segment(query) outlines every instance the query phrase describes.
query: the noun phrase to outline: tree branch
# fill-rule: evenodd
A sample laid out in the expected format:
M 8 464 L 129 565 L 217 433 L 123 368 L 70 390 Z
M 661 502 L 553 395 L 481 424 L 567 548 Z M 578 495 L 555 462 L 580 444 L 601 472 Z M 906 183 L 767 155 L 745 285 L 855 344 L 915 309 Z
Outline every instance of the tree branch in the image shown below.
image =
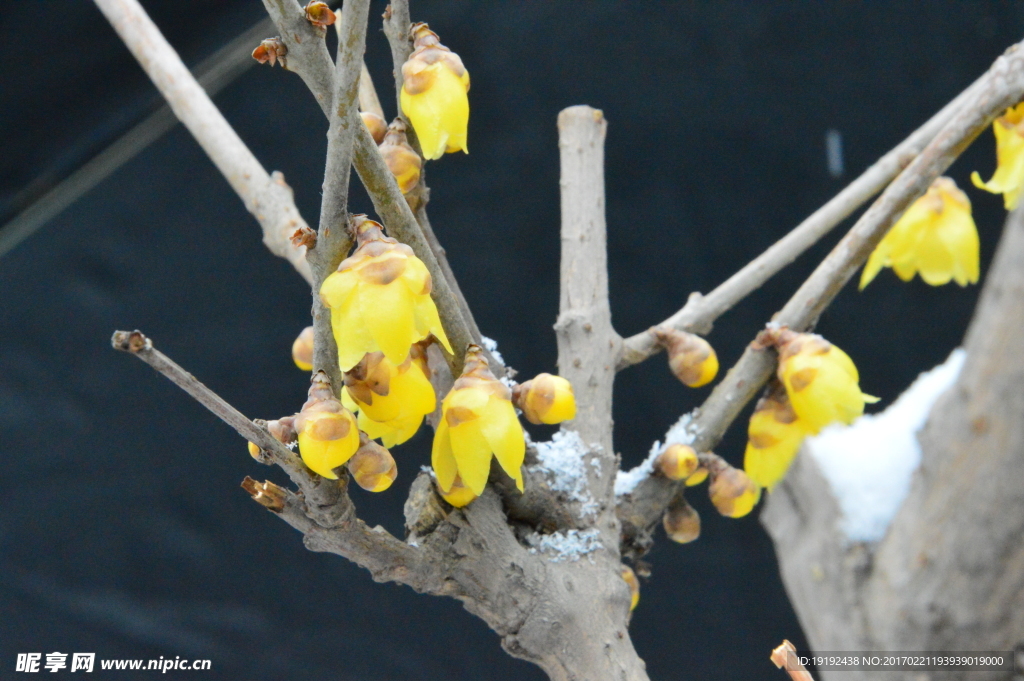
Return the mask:
M 794 260 L 883 188 L 912 161 L 965 104 L 976 99 L 984 81 L 983 75 L 902 142 L 882 157 L 832 199 L 778 241 L 707 295 L 693 294 L 682 309 L 657 325 L 695 333 L 706 334 L 718 318 Z M 617 370 L 621 370 L 645 360 L 663 349 L 649 329 L 625 339 Z
M 384 31 L 390 45 L 394 70 L 395 94 L 398 112 L 401 116 L 401 92 L 404 82 L 402 67 L 409 58 L 413 50 L 412 39 L 409 33 L 411 25 L 411 17 L 408 0 L 392 0 L 383 16 Z
M 797 330 L 808 329 L 862 264 L 895 221 L 997 116 L 1024 97 L 1024 51 L 1015 45 L 998 58 L 961 109 L 869 208 L 773 319 L 775 323 Z M 696 413 L 687 429 L 694 449 L 704 452 L 712 449 L 749 400 L 753 398 L 772 373 L 775 363 L 774 351 L 749 347 Z M 681 485 L 660 476 L 649 476 L 630 494 L 619 499 L 619 517 L 630 521 L 624 524 L 624 536 L 629 541 L 650 531 Z
M 269 175 L 227 122 L 136 0 L 95 0 L 96 4 L 165 98 L 175 115 L 187 128 L 242 200 L 246 208 L 259 222 L 263 231 L 263 241 L 272 253 L 288 260 L 307 281 L 312 282 L 312 276 L 305 258 L 305 248 L 293 246 L 289 238 L 299 229 L 307 226 L 295 206 L 292 192 L 279 172 Z

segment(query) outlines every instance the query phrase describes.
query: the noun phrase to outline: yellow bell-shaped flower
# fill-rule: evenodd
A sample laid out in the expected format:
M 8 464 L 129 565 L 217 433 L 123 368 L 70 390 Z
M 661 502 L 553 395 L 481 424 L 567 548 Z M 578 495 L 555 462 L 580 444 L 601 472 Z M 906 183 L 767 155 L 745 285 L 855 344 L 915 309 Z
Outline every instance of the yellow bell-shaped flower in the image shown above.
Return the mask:
M 997 169 L 988 183 L 982 181 L 978 172 L 973 172 L 971 178 L 974 185 L 979 188 L 990 192 L 1004 194 L 1004 205 L 1007 210 L 1013 210 L 1018 204 L 1024 182 L 1024 102 L 1007 110 L 1005 114 L 994 121 L 993 126 L 996 142 Z
M 784 386 L 794 412 L 810 433 L 815 434 L 831 423 L 838 422 L 849 424 L 862 415 L 865 403 L 874 403 L 879 399 L 862 393 L 859 387 L 859 374 L 853 362 L 846 353 L 816 334 L 797 333 L 784 329 L 776 333 L 776 342 L 779 352 L 778 378 Z
M 442 415 L 435 434 L 432 451 L 432 462 L 439 487 L 444 495 L 451 491 L 457 475 L 476 497 L 482 494 L 487 482 L 492 453 L 507 474 L 514 479 L 519 490 L 523 490 L 522 466 L 525 454 L 525 441 L 523 431 L 514 410 L 509 389 L 493 376 L 480 346 L 470 345 L 466 354 L 464 371 L 442 402 Z
M 432 160 L 440 158 L 445 152 L 468 151 L 466 139 L 469 113 L 468 92 L 470 85 L 469 75 L 458 55 L 440 43 L 437 35 L 423 22 L 411 27 L 415 50 L 402 68 L 403 82 L 400 98 L 402 110 L 413 126 L 425 159 Z
M 322 370 L 313 377 L 308 400 L 294 420 L 294 428 L 297 433 L 300 456 L 309 468 L 324 478 L 338 479 L 333 469 L 346 463 L 358 449 L 360 442 L 359 431 L 354 417 L 332 393 L 330 382 Z
M 860 282 L 861 289 L 871 282 L 883 267 L 890 267 L 904 281 L 909 281 L 917 272 L 928 285 L 943 285 L 954 279 L 960 286 L 977 282 L 979 275 L 979 237 L 972 217 L 970 201 L 949 177 L 941 177 L 936 179 L 924 195 L 912 204 L 881 241 L 867 261 Z
M 382 492 L 389 488 L 397 476 L 397 466 L 390 452 L 385 448 L 372 441 L 365 433 L 360 433 L 360 445 L 356 452 L 348 461 L 346 465 L 354 481 L 363 489 L 372 492 Z
M 535 424 L 557 424 L 575 418 L 576 406 L 573 390 L 569 381 L 559 376 L 543 373 L 530 380 L 516 386 L 512 397 L 514 405 L 522 410 L 528 421 Z
M 382 225 L 357 214 L 352 220 L 358 247 L 324 282 L 320 290 L 320 298 L 331 311 L 331 322 L 338 350 L 341 371 L 347 371 L 357 364 L 365 354 L 381 351 L 393 365 L 400 365 L 408 358 L 411 346 L 432 334 L 451 353 L 451 347 L 442 327 L 435 304 L 430 297 L 431 277 L 425 266 L 409 247 L 383 235 Z
M 709 465 L 711 481 L 708 491 L 710 499 L 720 514 L 729 517 L 738 518 L 749 514 L 760 498 L 761 490 L 743 471 L 733 467 L 716 455 L 712 455 Z
M 343 396 L 351 400 L 350 410 L 358 411 L 358 427 L 372 439 L 381 439 L 385 447 L 392 447 L 408 440 L 417 432 L 425 416 L 435 410 L 436 396 L 429 379 L 429 373 L 423 348 L 418 344 L 412 346 L 409 357 L 402 364 L 397 366 L 391 362 L 380 352 L 367 354 L 354 368 L 345 373 L 345 390 Z
M 776 382 L 769 393 L 759 401 L 751 417 L 748 428 L 748 439 L 744 460 L 744 469 L 750 479 L 756 484 L 770 490 L 783 478 L 796 455 L 805 436 L 810 433 L 794 412 L 784 388 Z

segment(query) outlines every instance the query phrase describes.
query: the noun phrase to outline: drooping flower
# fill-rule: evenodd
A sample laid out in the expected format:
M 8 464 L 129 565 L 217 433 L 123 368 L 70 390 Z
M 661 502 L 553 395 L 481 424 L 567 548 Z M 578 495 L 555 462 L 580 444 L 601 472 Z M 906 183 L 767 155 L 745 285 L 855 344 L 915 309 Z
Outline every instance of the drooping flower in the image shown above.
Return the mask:
M 557 424 L 574 418 L 576 411 L 575 397 L 570 382 L 564 378 L 546 373 L 542 373 L 535 378 L 518 385 L 513 390 L 512 399 L 515 406 L 522 410 L 528 421 L 535 424 Z
M 522 427 L 516 416 L 509 389 L 493 376 L 480 346 L 470 345 L 466 354 L 464 371 L 442 402 L 442 415 L 435 434 L 432 451 L 432 462 L 439 487 L 444 494 L 450 493 L 457 475 L 476 497 L 482 494 L 487 482 L 492 453 L 507 474 L 514 479 L 519 490 L 523 490 L 522 464 L 525 456 L 525 441 Z
M 358 247 L 324 282 L 320 290 L 321 299 L 331 310 L 331 319 L 341 370 L 347 371 L 357 364 L 365 354 L 381 351 L 393 365 L 401 365 L 408 358 L 411 346 L 432 334 L 451 353 L 451 347 L 442 327 L 435 304 L 430 297 L 431 277 L 425 266 L 409 247 L 383 235 L 382 225 L 357 214 L 352 220 Z
M 777 375 L 784 387 L 794 412 L 810 433 L 815 434 L 832 422 L 850 424 L 863 413 L 865 403 L 877 402 L 878 398 L 862 393 L 859 387 L 859 374 L 853 362 L 845 352 L 816 334 L 798 333 L 785 329 L 777 329 L 766 333 L 780 353 Z
M 1007 110 L 1005 114 L 994 121 L 993 126 L 996 142 L 997 169 L 988 183 L 982 181 L 978 171 L 973 172 L 971 178 L 974 185 L 979 188 L 997 194 L 1001 192 L 1004 196 L 1004 205 L 1007 210 L 1012 210 L 1017 207 L 1024 183 L 1024 102 Z
M 325 373 L 321 371 L 313 377 L 307 401 L 294 419 L 294 428 L 297 433 L 300 456 L 309 468 L 323 477 L 330 479 L 338 479 L 333 469 L 346 463 L 359 448 L 360 440 L 359 433 L 354 416 L 335 397 Z
M 313 367 L 313 352 L 314 330 L 312 326 L 307 326 L 299 335 L 293 343 L 292 350 L 292 357 L 294 362 L 298 368 L 304 371 L 311 371 Z
M 861 277 L 860 290 L 870 283 L 883 267 L 890 267 L 904 281 L 909 281 L 917 272 L 926 283 L 935 286 L 954 280 L 961 286 L 977 282 L 979 275 L 979 237 L 972 217 L 970 200 L 949 177 L 941 177 L 936 179 L 924 195 L 911 205 L 885 236 L 868 259 Z
M 798 451 L 803 440 L 810 432 L 794 411 L 784 388 L 776 381 L 772 387 L 758 403 L 751 417 L 748 428 L 748 439 L 744 460 L 744 470 L 754 483 L 769 490 L 784 477 Z
M 409 357 L 400 365 L 393 364 L 381 352 L 369 353 L 354 367 L 346 373 L 344 379 L 346 387 L 344 393 L 352 402 L 348 407 L 358 413 L 358 427 L 372 439 L 381 439 L 385 447 L 392 447 L 408 440 L 417 432 L 425 415 L 434 411 L 436 404 L 435 392 L 430 382 L 425 353 L 420 344 L 412 346 Z
M 424 158 L 431 160 L 439 159 L 445 152 L 468 151 L 466 140 L 469 114 L 468 93 L 470 84 L 469 75 L 458 55 L 440 43 L 437 35 L 423 22 L 411 27 L 415 50 L 402 68 L 403 82 L 400 98 L 402 110 L 412 124 L 420 143 Z
M 710 382 L 716 377 L 719 367 L 717 356 L 711 345 L 700 336 L 668 327 L 655 327 L 651 331 L 660 345 L 666 349 L 668 355 L 670 369 L 681 382 L 690 387 L 700 387 Z

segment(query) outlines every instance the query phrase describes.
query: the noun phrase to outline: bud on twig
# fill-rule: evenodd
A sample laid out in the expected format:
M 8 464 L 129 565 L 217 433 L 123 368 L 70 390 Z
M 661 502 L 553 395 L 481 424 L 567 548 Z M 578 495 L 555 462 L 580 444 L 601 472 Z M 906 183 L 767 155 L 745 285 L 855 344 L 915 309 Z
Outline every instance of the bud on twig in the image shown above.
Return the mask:
M 333 470 L 348 461 L 359 447 L 359 432 L 354 417 L 333 394 L 330 382 L 325 372 L 319 371 L 312 377 L 308 400 L 294 420 L 294 427 L 298 435 L 300 456 L 309 468 L 323 477 L 330 479 L 338 479 Z
M 542 373 L 530 380 L 516 386 L 512 393 L 513 404 L 522 411 L 527 420 L 534 424 L 557 424 L 574 418 L 576 410 L 575 398 L 570 382 L 564 378 L 546 373 Z
M 670 369 L 679 380 L 689 387 L 700 387 L 712 381 L 718 373 L 719 365 L 716 353 L 708 342 L 699 336 L 667 327 L 657 327 L 650 330 L 661 346 L 667 350 Z
M 298 368 L 304 371 L 311 371 L 313 367 L 313 354 L 314 332 L 313 326 L 307 326 L 299 335 L 293 343 L 292 350 L 292 357 L 294 362 Z
M 281 59 L 282 66 L 286 66 L 284 58 L 287 54 L 287 48 L 284 42 L 278 37 L 263 40 L 259 46 L 253 51 L 252 56 L 257 61 L 262 64 L 269 62 L 272 67 Z
M 701 526 L 700 518 L 696 510 L 692 508 L 680 492 L 669 506 L 663 516 L 663 526 L 669 539 L 678 543 L 689 543 L 699 538 Z
M 262 424 L 266 428 L 270 435 L 286 446 L 290 445 L 296 441 L 297 435 L 294 429 L 294 416 L 290 416 L 275 420 L 264 422 L 258 420 L 254 423 L 258 425 Z M 250 454 L 257 462 L 267 464 L 272 463 L 259 446 L 252 442 L 248 442 L 248 450 Z
M 696 453 L 691 446 L 680 444 L 671 444 L 658 457 L 655 462 L 655 468 L 671 480 L 681 480 L 688 479 L 695 474 L 699 466 L 699 461 Z
M 733 467 L 720 457 L 711 453 L 702 455 L 702 462 L 708 469 L 711 479 L 709 487 L 709 496 L 719 513 L 726 516 L 736 518 L 747 515 L 757 503 L 760 497 L 760 490 L 743 471 Z
M 370 132 L 375 143 L 379 145 L 385 140 L 385 136 L 388 131 L 388 126 L 385 120 L 380 116 L 375 113 L 368 111 L 362 111 L 360 114 L 364 124 Z
M 403 194 L 407 194 L 418 185 L 421 173 L 422 160 L 408 143 L 405 123 L 399 117 L 388 126 L 386 134 L 380 147 L 380 151 L 389 169 L 395 177 Z
M 380 492 L 389 488 L 397 476 L 397 466 L 390 452 L 384 447 L 369 439 L 364 433 L 360 433 L 360 447 L 346 464 L 353 478 L 360 487 L 371 492 Z
M 334 24 L 336 20 L 336 16 L 326 3 L 316 0 L 312 0 L 305 6 L 305 11 L 306 19 L 313 25 L 322 28 Z

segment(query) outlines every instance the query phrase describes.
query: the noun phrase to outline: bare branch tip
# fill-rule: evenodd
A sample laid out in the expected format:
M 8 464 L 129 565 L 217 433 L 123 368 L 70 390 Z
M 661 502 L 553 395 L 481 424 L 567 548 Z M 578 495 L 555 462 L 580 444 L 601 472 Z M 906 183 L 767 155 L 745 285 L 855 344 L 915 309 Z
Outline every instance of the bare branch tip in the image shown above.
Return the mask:
M 138 330 L 130 331 L 115 331 L 111 339 L 111 344 L 114 349 L 132 354 L 136 354 L 144 350 L 152 350 L 152 341 Z
M 286 490 L 285 490 L 271 481 L 259 482 L 246 475 L 240 486 L 250 494 L 254 501 L 260 504 L 269 510 L 276 513 L 281 513 L 284 508 L 286 500 Z

